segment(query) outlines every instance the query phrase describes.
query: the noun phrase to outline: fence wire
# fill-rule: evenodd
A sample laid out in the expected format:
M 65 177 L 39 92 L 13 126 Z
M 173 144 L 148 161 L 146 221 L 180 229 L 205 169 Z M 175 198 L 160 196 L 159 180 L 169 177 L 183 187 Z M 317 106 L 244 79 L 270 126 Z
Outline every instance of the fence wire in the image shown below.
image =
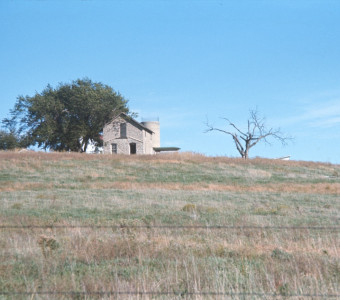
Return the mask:
M 63 296 L 88 296 L 86 295 L 95 296 L 138 296 L 178 296 L 182 297 L 189 296 L 211 296 L 234 297 L 248 297 L 255 296 L 264 298 L 265 297 L 280 297 L 291 298 L 298 297 L 319 298 L 339 298 L 340 294 L 313 294 L 307 293 L 295 294 L 265 293 L 261 293 L 253 292 L 255 293 L 245 292 L 234 293 L 232 292 L 185 292 L 167 291 L 163 292 L 147 291 L 87 291 L 83 292 L 79 291 L 48 291 L 26 292 L 1 292 L 0 290 L 0 295 L 7 296 L 33 296 L 37 295 L 42 296 L 46 295 Z
M 332 231 L 340 231 L 340 226 L 243 226 L 221 225 L 189 225 L 185 226 L 177 225 L 179 226 L 173 225 L 127 225 L 121 224 L 123 225 L 0 225 L 0 229 L 70 229 L 78 229 L 76 228 L 85 229 L 120 229 L 124 228 L 129 229 L 190 229 L 210 229 L 214 230 L 218 229 L 237 230 L 246 230 L 250 229 L 259 230 L 309 230 Z

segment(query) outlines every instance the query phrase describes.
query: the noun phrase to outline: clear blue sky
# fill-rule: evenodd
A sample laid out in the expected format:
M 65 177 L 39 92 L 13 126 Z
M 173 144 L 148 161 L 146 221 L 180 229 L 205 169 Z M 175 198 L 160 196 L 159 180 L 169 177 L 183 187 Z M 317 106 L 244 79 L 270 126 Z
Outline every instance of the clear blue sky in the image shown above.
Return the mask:
M 48 83 L 55 87 L 58 83 L 85 77 L 110 85 L 128 99 L 130 109 L 138 113 L 140 117 L 159 117 L 161 124 L 161 146 L 179 146 L 184 151 L 192 151 L 209 155 L 239 156 L 231 138 L 221 133 L 203 133 L 206 118 L 216 126 L 224 128 L 225 123 L 220 117 L 227 117 L 242 127 L 246 124 L 249 109 L 256 108 L 265 116 L 269 127 L 280 127 L 283 132 L 295 137 L 295 141 L 285 148 L 275 141 L 272 146 L 259 145 L 250 152 L 251 157 L 260 156 L 272 158 L 289 155 L 296 160 L 308 160 L 340 163 L 340 1 L 320 0 L 231 1 L 217 0 L 145 0 L 141 1 L 69 0 L 0 0 L 0 119 L 6 117 L 14 104 L 18 95 L 31 95 L 42 90 Z

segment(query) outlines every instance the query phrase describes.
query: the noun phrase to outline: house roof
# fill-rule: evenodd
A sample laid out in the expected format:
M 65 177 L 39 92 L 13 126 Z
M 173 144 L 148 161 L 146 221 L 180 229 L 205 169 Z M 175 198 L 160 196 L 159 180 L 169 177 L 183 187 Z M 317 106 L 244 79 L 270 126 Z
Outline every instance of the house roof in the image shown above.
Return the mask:
M 181 149 L 178 147 L 155 147 L 153 148 L 155 152 L 159 152 L 172 151 L 177 151 Z
M 135 126 L 140 127 L 148 132 L 152 134 L 153 133 L 154 133 L 153 131 L 146 127 L 142 124 L 126 114 L 122 112 L 122 113 L 119 114 L 110 121 L 112 122 L 114 120 L 119 117 L 123 117 L 126 120 L 134 124 Z

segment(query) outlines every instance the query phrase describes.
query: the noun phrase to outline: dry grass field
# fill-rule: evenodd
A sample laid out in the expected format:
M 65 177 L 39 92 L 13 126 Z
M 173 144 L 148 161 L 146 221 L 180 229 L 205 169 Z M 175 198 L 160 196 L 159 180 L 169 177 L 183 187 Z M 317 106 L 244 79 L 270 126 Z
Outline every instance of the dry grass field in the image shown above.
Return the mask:
M 0 160 L 0 299 L 287 299 L 340 299 L 340 165 L 318 163 L 256 159 L 247 161 L 221 157 L 212 158 L 190 153 L 148 156 L 115 156 L 62 153 L 21 153 L 1 152 Z

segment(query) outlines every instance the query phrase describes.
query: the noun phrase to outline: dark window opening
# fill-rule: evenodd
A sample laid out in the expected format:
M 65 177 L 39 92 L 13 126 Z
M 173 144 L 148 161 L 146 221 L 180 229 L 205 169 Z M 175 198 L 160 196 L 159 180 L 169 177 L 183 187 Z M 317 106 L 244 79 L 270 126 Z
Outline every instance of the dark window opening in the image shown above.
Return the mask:
M 116 154 L 117 152 L 117 144 L 111 144 L 112 154 Z
M 136 154 L 136 143 L 130 143 L 130 154 Z
M 125 123 L 121 123 L 120 126 L 120 134 L 121 138 L 127 138 L 127 124 Z

